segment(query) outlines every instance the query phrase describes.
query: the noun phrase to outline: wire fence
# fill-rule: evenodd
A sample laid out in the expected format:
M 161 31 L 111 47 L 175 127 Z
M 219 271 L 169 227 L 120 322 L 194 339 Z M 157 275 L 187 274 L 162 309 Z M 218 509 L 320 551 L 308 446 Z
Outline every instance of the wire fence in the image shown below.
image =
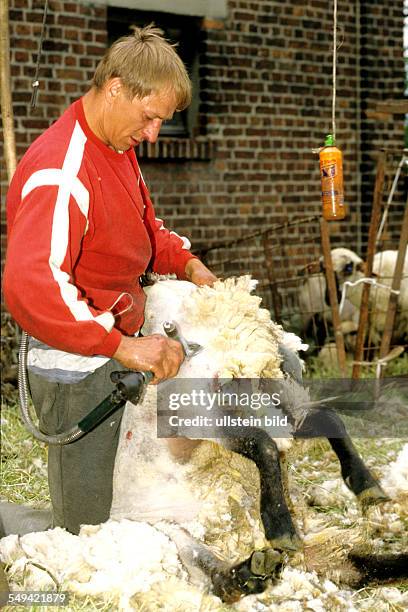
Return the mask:
M 249 274 L 258 281 L 257 293 L 262 299 L 262 305 L 270 311 L 272 318 L 287 330 L 296 333 L 309 344 L 308 356 L 318 355 L 336 368 L 337 359 L 333 321 L 325 274 L 321 266 L 323 255 L 319 216 L 310 216 L 267 228 L 227 243 L 214 246 L 199 253 L 204 262 L 221 278 Z M 369 305 L 367 333 L 364 346 L 363 359 L 369 361 L 375 358 L 381 344 L 381 331 L 384 325 L 390 291 L 376 286 L 372 288 Z M 346 298 L 341 315 L 341 329 L 347 354 L 352 361 L 354 351 L 360 311 Z M 390 350 L 398 346 L 408 349 L 408 308 L 406 295 L 403 302 L 398 307 Z M 381 282 L 388 286 L 392 283 L 398 244 L 385 238 L 381 241 L 381 251 L 393 250 L 393 259 L 385 265 L 385 257 L 376 256 L 376 269 L 383 269 Z M 407 256 L 401 280 L 404 296 L 407 292 L 408 278 L 408 258 Z M 337 302 L 341 303 L 341 291 L 338 283 Z

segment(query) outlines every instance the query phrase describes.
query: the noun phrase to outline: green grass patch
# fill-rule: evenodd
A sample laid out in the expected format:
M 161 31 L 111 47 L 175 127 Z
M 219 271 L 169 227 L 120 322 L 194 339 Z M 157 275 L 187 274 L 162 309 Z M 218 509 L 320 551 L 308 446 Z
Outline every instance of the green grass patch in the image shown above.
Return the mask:
M 22 504 L 26 503 L 38 507 L 43 507 L 49 505 L 50 501 L 48 489 L 47 472 L 47 448 L 42 444 L 36 441 L 27 431 L 21 419 L 19 408 L 15 403 L 9 404 L 2 402 L 1 421 L 2 444 L 1 453 L 0 475 L 2 483 L 2 497 L 11 502 Z
M 310 357 L 306 362 L 305 378 L 315 379 L 316 378 L 343 378 L 337 365 L 329 361 L 325 364 L 317 357 Z M 406 352 L 399 357 L 389 362 L 383 370 L 383 377 L 390 378 L 404 376 L 408 376 L 408 353 Z M 371 379 L 376 377 L 376 366 L 374 362 L 373 365 L 361 367 L 361 378 L 367 378 Z M 352 377 L 352 364 L 349 360 L 346 364 L 346 378 Z

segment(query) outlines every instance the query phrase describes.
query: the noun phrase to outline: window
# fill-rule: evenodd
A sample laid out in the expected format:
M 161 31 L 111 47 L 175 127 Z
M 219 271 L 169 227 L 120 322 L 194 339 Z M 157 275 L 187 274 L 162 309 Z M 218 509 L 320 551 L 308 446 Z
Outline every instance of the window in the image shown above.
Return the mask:
M 169 11 L 169 0 L 94 0 L 92 2 L 111 6 L 134 9 L 141 11 L 157 11 L 171 12 L 172 14 L 189 15 L 204 17 L 204 16 L 216 19 L 224 19 L 227 15 L 227 0 L 178 0 L 171 6 L 171 10 Z

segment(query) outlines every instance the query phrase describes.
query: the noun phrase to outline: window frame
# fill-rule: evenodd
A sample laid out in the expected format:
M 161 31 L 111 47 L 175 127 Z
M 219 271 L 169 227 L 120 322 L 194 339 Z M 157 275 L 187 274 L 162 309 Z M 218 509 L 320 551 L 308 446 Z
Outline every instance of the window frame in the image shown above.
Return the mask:
M 118 8 L 126 8 L 136 10 L 141 10 L 157 12 L 170 12 L 174 14 L 195 16 L 202 17 L 210 17 L 216 19 L 225 19 L 227 16 L 227 0 L 176 0 L 171 7 L 171 11 L 169 11 L 169 0 L 137 0 L 137 4 L 134 0 L 93 0 L 93 4 L 101 4 Z

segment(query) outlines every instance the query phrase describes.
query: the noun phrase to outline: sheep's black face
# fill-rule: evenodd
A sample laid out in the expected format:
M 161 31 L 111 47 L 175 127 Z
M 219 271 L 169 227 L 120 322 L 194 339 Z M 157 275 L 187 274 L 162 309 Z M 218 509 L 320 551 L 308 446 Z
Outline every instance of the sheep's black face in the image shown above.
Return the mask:
M 344 267 L 343 272 L 345 276 L 349 276 L 353 274 L 354 270 L 354 262 L 347 262 Z
M 359 261 L 347 260 L 343 264 L 338 270 L 337 274 L 338 280 L 341 284 L 347 279 L 353 279 L 355 280 L 365 274 L 365 265 L 363 261 Z

